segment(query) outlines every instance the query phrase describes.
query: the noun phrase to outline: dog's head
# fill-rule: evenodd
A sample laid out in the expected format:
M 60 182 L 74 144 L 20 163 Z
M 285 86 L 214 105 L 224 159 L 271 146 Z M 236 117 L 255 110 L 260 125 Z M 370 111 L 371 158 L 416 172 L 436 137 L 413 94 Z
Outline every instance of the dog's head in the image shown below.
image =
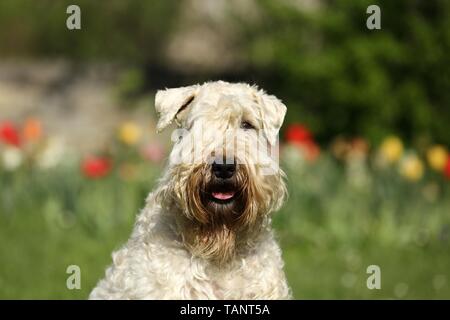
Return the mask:
M 181 215 L 184 241 L 194 254 L 222 262 L 226 261 L 234 255 L 239 244 L 251 241 L 249 235 L 256 235 L 267 224 L 269 213 L 281 207 L 286 192 L 284 174 L 278 165 L 278 134 L 286 112 L 286 107 L 277 98 L 246 84 L 234 84 L 221 81 L 186 87 L 157 91 L 155 105 L 159 118 L 157 129 L 161 131 L 174 121 L 179 126 L 171 135 L 175 145 L 170 155 L 161 201 L 169 206 L 175 205 Z

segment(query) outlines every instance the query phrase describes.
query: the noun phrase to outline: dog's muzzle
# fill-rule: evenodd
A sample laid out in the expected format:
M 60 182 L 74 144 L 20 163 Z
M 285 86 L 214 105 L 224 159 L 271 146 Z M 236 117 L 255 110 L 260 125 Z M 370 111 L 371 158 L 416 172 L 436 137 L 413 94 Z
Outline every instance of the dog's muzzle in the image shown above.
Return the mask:
M 236 171 L 236 166 L 235 162 L 231 163 L 218 163 L 214 161 L 211 166 L 213 180 L 210 184 L 209 192 L 211 197 L 215 201 L 221 203 L 227 202 L 233 199 L 236 194 L 237 190 L 235 175 Z

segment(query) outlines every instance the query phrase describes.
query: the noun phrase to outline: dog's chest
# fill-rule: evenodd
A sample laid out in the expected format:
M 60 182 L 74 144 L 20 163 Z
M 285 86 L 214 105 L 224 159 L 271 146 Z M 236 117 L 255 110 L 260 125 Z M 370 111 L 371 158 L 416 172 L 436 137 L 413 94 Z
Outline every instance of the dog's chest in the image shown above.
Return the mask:
M 191 262 L 184 276 L 185 281 L 183 290 L 188 296 L 185 298 L 192 299 L 255 299 L 269 296 L 278 291 L 278 287 L 284 285 L 284 276 L 281 269 L 277 270 L 277 264 L 269 261 L 260 261 L 255 257 L 235 261 L 232 266 L 222 267 L 223 268 L 214 267 L 200 260 Z
M 257 281 L 256 277 L 250 271 L 244 263 L 240 264 L 240 266 L 221 268 L 213 267 L 201 262 L 193 262 L 193 265 L 186 271 L 184 287 L 185 285 L 185 292 L 189 294 L 191 299 L 244 299 L 249 288 L 254 287 Z M 187 276 L 190 272 L 191 276 Z

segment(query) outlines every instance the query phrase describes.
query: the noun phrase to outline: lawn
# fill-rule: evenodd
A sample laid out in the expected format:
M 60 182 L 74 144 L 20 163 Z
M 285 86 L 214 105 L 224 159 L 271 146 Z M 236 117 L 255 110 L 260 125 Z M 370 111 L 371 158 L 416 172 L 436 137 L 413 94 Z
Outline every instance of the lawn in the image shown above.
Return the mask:
M 435 176 L 427 176 L 419 182 L 406 181 L 391 169 L 377 169 L 366 162 L 355 171 L 349 170 L 350 165 L 342 165 L 328 155 L 323 155 L 314 163 L 289 159 L 284 164 L 288 177 L 290 197 L 282 210 L 274 215 L 274 225 L 284 253 L 287 276 L 295 297 L 299 299 L 362 299 L 450 298 L 450 201 L 447 182 Z M 136 163 L 133 175 L 125 177 L 119 170 L 114 170 L 107 178 L 92 180 L 82 176 L 76 163 L 69 162 L 63 166 L 46 171 L 23 168 L 13 172 L 0 171 L 0 258 L 0 298 L 39 299 L 85 299 L 95 284 L 103 275 L 105 267 L 110 263 L 112 250 L 124 243 L 130 234 L 134 219 L 161 170 L 161 165 Z M 67 267 L 73 264 L 81 268 L 81 290 L 70 290 L 66 288 Z M 381 271 L 381 289 L 369 290 L 365 284 L 369 276 L 366 272 L 368 265 L 378 265 Z

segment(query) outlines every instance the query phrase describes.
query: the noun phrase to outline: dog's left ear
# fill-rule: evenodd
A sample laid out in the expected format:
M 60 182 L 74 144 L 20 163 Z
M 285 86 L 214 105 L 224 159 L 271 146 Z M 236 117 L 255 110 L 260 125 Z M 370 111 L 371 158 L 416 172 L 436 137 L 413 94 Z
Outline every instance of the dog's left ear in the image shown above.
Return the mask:
M 271 145 L 274 146 L 276 143 L 278 134 L 281 126 L 284 120 L 285 115 L 287 111 L 286 107 L 279 99 L 274 96 L 263 93 L 260 96 L 261 114 L 263 125 L 264 134 Z
M 194 99 L 200 85 L 191 86 L 161 90 L 157 91 L 155 99 L 155 109 L 159 115 L 159 119 L 157 125 L 157 131 L 160 132 L 163 130 L 175 120 L 179 126 L 183 120 L 182 113 L 189 105 Z

